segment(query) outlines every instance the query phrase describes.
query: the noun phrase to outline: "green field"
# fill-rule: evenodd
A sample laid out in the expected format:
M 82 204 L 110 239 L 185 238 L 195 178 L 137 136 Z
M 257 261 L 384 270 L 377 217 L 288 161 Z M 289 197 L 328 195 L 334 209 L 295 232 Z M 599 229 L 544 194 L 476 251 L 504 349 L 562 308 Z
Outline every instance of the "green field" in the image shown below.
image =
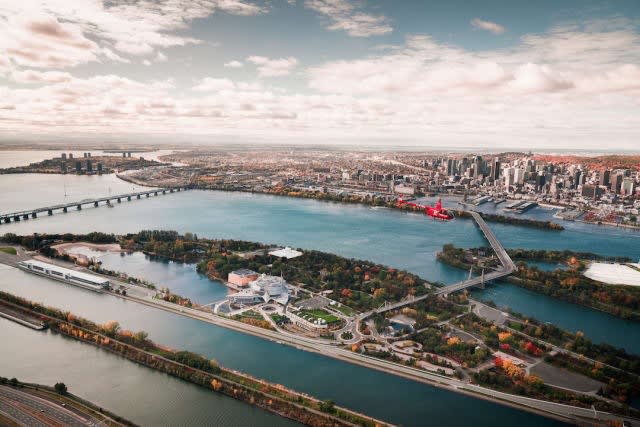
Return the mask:
M 331 308 L 342 313 L 347 316 L 354 316 L 357 312 L 350 307 L 343 304 L 337 305 L 339 304 L 334 304 L 336 305 L 331 306 Z
M 16 249 L 12 247 L 0 247 L 0 252 L 2 252 L 13 255 L 16 255 L 17 253 Z
M 327 324 L 332 324 L 340 321 L 340 319 L 334 315 L 327 312 L 327 311 L 319 309 L 315 309 L 311 310 L 303 310 L 298 314 L 302 317 L 309 316 L 319 319 L 324 319 Z

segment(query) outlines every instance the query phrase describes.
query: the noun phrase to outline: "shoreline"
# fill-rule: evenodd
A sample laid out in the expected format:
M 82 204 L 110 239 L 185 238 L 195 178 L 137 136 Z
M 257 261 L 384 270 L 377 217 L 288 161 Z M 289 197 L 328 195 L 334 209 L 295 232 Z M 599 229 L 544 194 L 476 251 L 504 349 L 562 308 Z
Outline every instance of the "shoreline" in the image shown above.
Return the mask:
M 27 299 L 3 292 L 0 301 L 0 307 L 9 306 L 50 321 L 50 329 L 59 334 L 96 347 L 153 370 L 174 376 L 189 383 L 209 389 L 227 396 L 239 401 L 286 418 L 291 419 L 305 425 L 316 426 L 330 425 L 335 426 L 373 425 L 378 426 L 394 426 L 389 423 L 368 415 L 340 406 L 334 406 L 335 410 L 326 412 L 316 408 L 310 404 L 321 404 L 322 400 L 308 394 L 299 392 L 230 368 L 219 367 L 218 371 L 210 371 L 152 351 L 164 347 L 149 340 L 150 349 L 121 340 L 124 335 L 108 336 L 100 330 L 94 330 L 97 325 L 88 319 L 76 318 L 83 323 L 77 324 L 50 314 L 45 314 L 47 309 L 60 312 L 58 308 L 44 307 L 45 312 L 35 311 L 31 307 L 34 303 Z M 205 382 L 193 376 L 194 372 L 205 378 Z M 302 412 L 291 413 L 286 410 L 297 409 Z M 282 406 L 271 405 L 278 400 Z M 9 301 L 7 297 L 14 298 L 16 302 Z M 181 368 L 182 372 L 171 368 Z M 93 327 L 82 324 L 87 323 Z
M 363 367 L 394 375 L 443 389 L 523 410 L 566 422 L 574 423 L 587 419 L 591 422 L 599 421 L 593 417 L 593 411 L 589 408 L 579 407 L 500 392 L 447 377 L 353 352 L 327 344 L 299 341 L 276 332 L 249 325 L 219 316 L 213 315 L 215 319 L 207 317 L 195 310 L 169 303 L 160 303 L 126 295 L 118 295 L 120 298 L 172 313 L 236 331 L 274 342 L 278 344 L 291 346 L 299 350 L 312 352 Z M 609 413 L 598 412 L 610 419 L 633 419 Z M 549 406 L 549 409 L 542 409 L 533 405 Z

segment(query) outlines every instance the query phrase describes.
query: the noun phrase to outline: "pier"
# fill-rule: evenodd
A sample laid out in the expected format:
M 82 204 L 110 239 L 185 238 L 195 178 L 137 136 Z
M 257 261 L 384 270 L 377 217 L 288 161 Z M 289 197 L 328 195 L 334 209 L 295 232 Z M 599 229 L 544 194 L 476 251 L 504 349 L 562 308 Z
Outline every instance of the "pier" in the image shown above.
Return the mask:
M 109 196 L 92 199 L 86 199 L 81 201 L 64 203 L 55 205 L 13 212 L 0 213 L 0 224 L 32 219 L 37 218 L 39 213 L 46 213 L 49 217 L 57 211 L 67 213 L 69 209 L 82 210 L 83 206 L 89 206 L 98 207 L 102 204 L 107 205 L 111 205 L 114 203 L 120 203 L 125 200 L 130 201 L 134 199 L 148 198 L 177 192 L 186 191 L 187 187 L 177 187 L 173 188 L 162 188 Z

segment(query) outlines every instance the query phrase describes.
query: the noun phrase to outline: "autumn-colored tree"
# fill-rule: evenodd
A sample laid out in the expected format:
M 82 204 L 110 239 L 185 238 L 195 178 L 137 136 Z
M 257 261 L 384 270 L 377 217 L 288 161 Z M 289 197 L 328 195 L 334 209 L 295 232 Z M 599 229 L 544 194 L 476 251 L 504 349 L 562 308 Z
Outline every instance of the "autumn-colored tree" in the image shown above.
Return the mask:
M 378 288 L 374 290 L 373 295 L 374 298 L 380 298 L 384 296 L 386 292 L 387 291 L 383 288 Z
M 496 366 L 498 368 L 502 368 L 503 360 L 501 357 L 497 356 L 494 359 L 494 366 Z
M 512 334 L 509 332 L 499 332 L 498 335 L 499 341 L 502 342 L 506 341 L 507 340 L 512 337 Z
M 447 341 L 447 345 L 452 346 L 459 344 L 461 341 L 459 337 L 457 336 L 451 336 Z

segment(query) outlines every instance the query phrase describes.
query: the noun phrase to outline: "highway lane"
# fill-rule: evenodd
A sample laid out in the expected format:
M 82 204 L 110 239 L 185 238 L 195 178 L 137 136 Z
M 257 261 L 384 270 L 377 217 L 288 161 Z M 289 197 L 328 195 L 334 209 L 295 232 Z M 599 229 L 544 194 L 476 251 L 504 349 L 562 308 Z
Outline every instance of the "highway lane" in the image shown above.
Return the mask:
M 62 425 L 60 426 L 80 427 L 94 424 L 90 418 L 85 418 L 56 403 L 47 400 L 13 388 L 8 386 L 0 386 L 0 399 L 3 408 L 11 407 L 14 414 L 23 414 L 19 416 L 25 420 L 35 417 L 38 421 L 37 425 L 54 426 Z M 27 422 L 26 425 L 31 425 L 31 422 Z

